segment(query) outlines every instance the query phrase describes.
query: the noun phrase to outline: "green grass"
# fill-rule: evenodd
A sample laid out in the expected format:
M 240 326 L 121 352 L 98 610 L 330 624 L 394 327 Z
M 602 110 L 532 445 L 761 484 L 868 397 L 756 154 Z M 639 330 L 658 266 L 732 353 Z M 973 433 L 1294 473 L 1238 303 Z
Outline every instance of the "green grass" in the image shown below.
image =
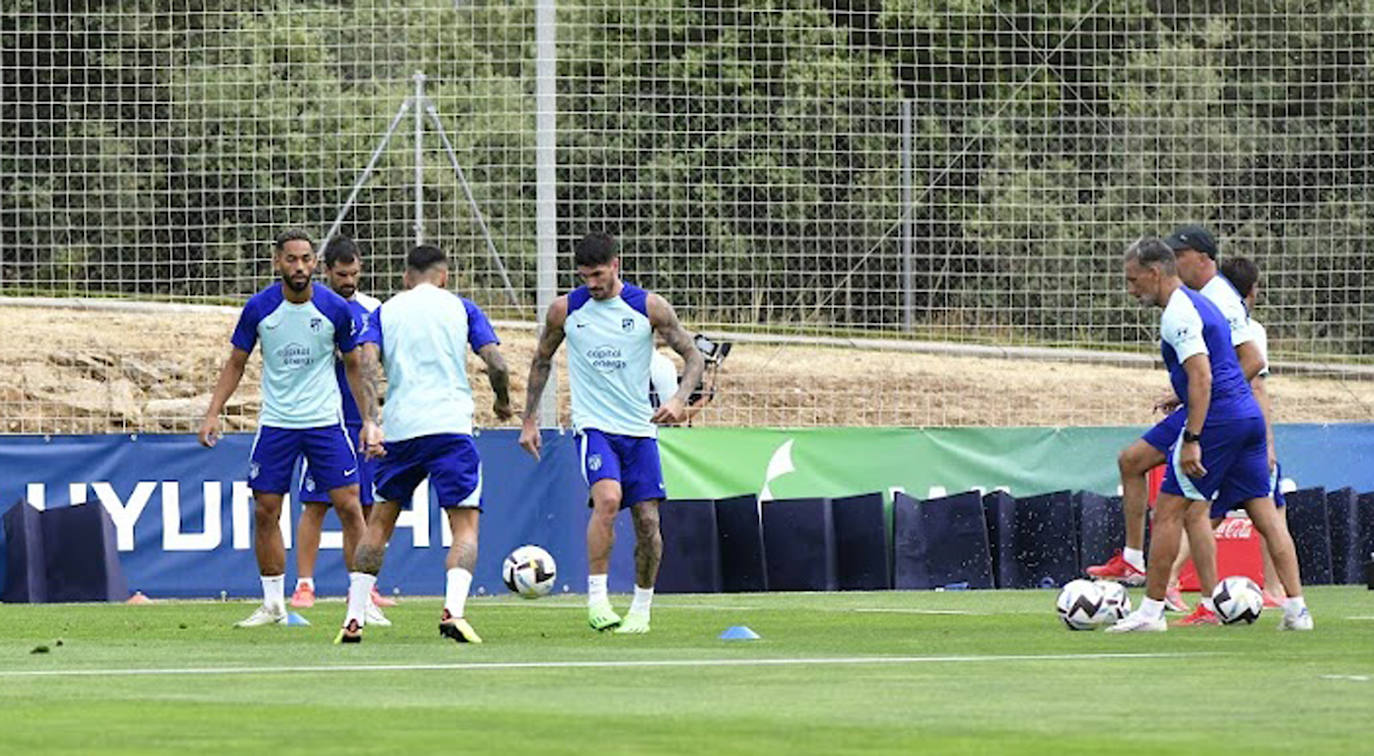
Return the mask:
M 396 626 L 370 629 L 361 647 L 331 645 L 343 604 L 325 601 L 305 613 L 313 627 L 230 628 L 253 608 L 247 603 L 161 603 L 150 606 L 0 605 L 0 753 L 170 752 L 341 753 L 418 752 L 421 747 L 478 753 L 811 752 L 881 751 L 1099 753 L 1123 747 L 1142 753 L 1361 751 L 1368 746 L 1368 713 L 1374 700 L 1374 621 L 1351 618 L 1374 616 L 1374 592 L 1344 587 L 1311 590 L 1316 632 L 1276 633 L 1277 610 L 1248 627 L 1173 629 L 1166 634 L 1117 636 L 1066 631 L 1054 618 L 1051 592 L 947 592 L 666 596 L 657 598 L 652 633 L 643 637 L 599 635 L 588 630 L 579 596 L 540 600 L 472 599 L 468 615 L 488 643 L 461 647 L 436 636 L 438 599 L 415 597 L 388 611 Z M 723 628 L 745 623 L 763 636 L 759 642 L 719 642 Z M 874 658 L 866 663 L 705 664 L 711 662 Z M 259 670 L 254 672 L 130 675 L 118 670 Z M 39 675 L 30 672 L 96 671 L 95 675 Z M 597 662 L 647 662 L 642 666 L 595 666 Z

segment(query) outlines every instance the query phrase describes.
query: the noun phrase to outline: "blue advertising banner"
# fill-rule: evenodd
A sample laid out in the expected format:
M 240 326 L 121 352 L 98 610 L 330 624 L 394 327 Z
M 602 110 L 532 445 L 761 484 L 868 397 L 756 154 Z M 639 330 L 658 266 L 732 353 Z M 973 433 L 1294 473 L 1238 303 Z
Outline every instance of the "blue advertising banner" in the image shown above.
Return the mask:
M 742 494 L 765 494 L 763 498 L 834 497 L 900 489 L 920 499 L 976 488 L 1006 488 L 1018 496 L 1068 489 L 1117 492 L 1116 454 L 1144 428 L 907 429 L 665 429 L 662 436 L 664 470 L 670 496 L 680 499 L 713 499 Z M 155 597 L 257 596 L 261 590 L 252 548 L 252 497 L 245 481 L 252 435 L 236 433 L 209 451 L 185 435 L 0 436 L 0 510 L 22 499 L 39 508 L 79 505 L 103 505 L 114 523 L 122 565 L 130 587 Z M 474 592 L 504 592 L 499 570 L 506 553 L 525 543 L 541 544 L 559 563 L 558 590 L 585 591 L 586 491 L 572 434 L 546 430 L 543 458 L 537 463 L 520 449 L 514 429 L 482 432 L 475 440 L 484 462 L 484 508 Z M 1374 490 L 1374 424 L 1282 425 L 1275 429 L 1280 458 L 1290 486 Z M 416 493 L 420 504 L 403 513 L 378 582 L 381 590 L 424 595 L 442 594 L 448 529 L 424 486 Z M 337 520 L 328 516 L 315 580 L 321 595 L 343 595 L 346 585 Z M 610 571 L 611 590 L 627 593 L 633 581 L 633 529 L 628 513 L 621 513 Z M 301 505 L 292 501 L 280 525 L 290 548 Z M 295 578 L 294 554 L 288 554 L 287 578 Z
M 201 448 L 194 437 L 182 435 L 11 437 L 0 438 L 0 510 L 21 499 L 38 508 L 99 504 L 109 512 L 116 528 L 118 548 L 130 588 L 154 597 L 256 596 L 261 590 L 253 549 L 251 493 L 246 482 L 252 435 L 226 435 L 214 449 Z M 558 590 L 585 591 L 587 494 L 572 435 L 546 430 L 542 459 L 537 463 L 518 446 L 516 430 L 482 432 L 475 440 L 483 460 L 485 484 L 474 592 L 506 592 L 500 576 L 501 561 L 514 548 L 529 543 L 541 545 L 554 555 L 559 567 Z M 430 503 L 427 484 L 416 492 L 418 503 L 402 514 L 379 578 L 379 589 L 413 595 L 440 595 L 444 589 L 444 557 L 451 539 L 442 511 Z M 332 513 L 327 517 L 315 579 L 320 595 L 344 595 L 347 584 L 337 520 Z M 617 545 L 609 574 L 612 591 L 629 592 L 633 579 L 633 527 L 626 512 L 617 519 Z M 289 550 L 302 505 L 292 500 L 280 524 Z M 294 553 L 289 551 L 287 561 L 288 593 L 295 575 Z

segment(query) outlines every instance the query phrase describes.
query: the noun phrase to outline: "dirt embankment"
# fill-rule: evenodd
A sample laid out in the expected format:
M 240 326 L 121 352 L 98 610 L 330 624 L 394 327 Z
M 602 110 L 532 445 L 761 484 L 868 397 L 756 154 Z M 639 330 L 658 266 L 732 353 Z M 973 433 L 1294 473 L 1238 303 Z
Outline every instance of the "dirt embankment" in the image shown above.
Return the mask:
M 1168 388 L 1163 370 L 1071 363 L 942 356 L 914 353 L 782 345 L 739 344 L 720 371 L 717 398 L 695 421 L 698 426 L 1009 426 L 1032 425 L 1067 426 L 1151 423 L 1151 403 Z M 0 431 L 17 433 L 192 432 L 197 429 L 225 355 L 236 315 L 226 312 L 119 312 L 28 307 L 0 308 L 8 339 L 0 348 Z M 1268 382 L 1279 422 L 1374 421 L 1374 382 L 1279 374 Z M 527 372 L 535 341 L 531 329 L 500 329 L 516 406 L 523 406 Z M 227 430 L 248 430 L 254 426 L 259 405 L 260 359 L 254 354 L 243 383 L 227 407 Z M 478 424 L 494 426 L 490 390 L 479 359 L 469 363 L 478 397 Z M 561 418 L 567 423 L 566 368 L 559 360 Z

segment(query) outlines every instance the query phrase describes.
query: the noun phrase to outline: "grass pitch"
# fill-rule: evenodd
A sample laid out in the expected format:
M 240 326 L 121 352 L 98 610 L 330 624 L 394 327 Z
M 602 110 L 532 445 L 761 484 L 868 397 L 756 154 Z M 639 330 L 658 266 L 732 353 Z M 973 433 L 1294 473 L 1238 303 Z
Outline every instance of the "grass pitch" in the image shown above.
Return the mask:
M 304 612 L 312 627 L 230 628 L 252 610 L 252 603 L 160 603 L 150 606 L 0 605 L 0 753 L 183 753 L 414 752 L 423 747 L 483 753 L 990 752 L 1101 753 L 1125 748 L 1144 753 L 1365 752 L 1374 693 L 1374 594 L 1362 588 L 1314 588 L 1308 596 L 1318 625 L 1314 633 L 1278 633 L 1276 609 L 1249 627 L 1172 628 L 1167 634 L 1118 636 L 1065 630 L 1053 614 L 1054 593 L 1028 591 L 658 596 L 652 633 L 646 636 L 599 635 L 586 628 L 582 597 L 472 599 L 468 615 L 487 643 L 464 647 L 437 637 L 438 599 L 413 598 L 388 611 L 393 628 L 369 628 L 362 646 L 331 645 L 344 607 L 328 600 Z M 723 642 L 716 637 L 732 625 L 748 625 L 762 640 Z

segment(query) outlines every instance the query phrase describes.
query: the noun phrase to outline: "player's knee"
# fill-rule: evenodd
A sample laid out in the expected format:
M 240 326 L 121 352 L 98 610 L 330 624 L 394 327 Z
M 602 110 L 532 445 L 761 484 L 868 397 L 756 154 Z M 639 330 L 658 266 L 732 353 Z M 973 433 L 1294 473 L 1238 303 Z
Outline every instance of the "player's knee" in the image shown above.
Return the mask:
M 1142 451 L 1139 446 L 1134 444 L 1121 452 L 1118 457 L 1118 467 L 1121 475 L 1142 476 L 1152 467 L 1150 456 Z
M 256 502 L 254 510 L 255 526 L 262 527 L 275 526 L 279 519 L 281 514 L 281 503 L 269 504 L 261 502 Z
M 614 496 L 607 494 L 600 494 L 592 496 L 592 505 L 594 515 L 601 518 L 612 518 L 618 513 L 620 506 L 620 501 L 618 496 Z
M 646 505 L 642 505 L 634 508 L 634 522 L 638 538 L 642 540 L 661 537 L 660 530 L 660 521 L 657 509 Z

